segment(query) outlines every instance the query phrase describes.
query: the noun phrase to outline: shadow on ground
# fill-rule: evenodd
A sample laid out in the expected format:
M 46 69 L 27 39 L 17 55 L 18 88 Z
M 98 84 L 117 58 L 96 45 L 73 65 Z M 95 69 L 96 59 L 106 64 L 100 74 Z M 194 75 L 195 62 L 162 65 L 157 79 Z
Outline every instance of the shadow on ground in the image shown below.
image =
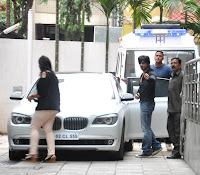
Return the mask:
M 115 159 L 115 157 L 114 153 L 110 152 L 102 151 L 101 152 L 97 151 L 58 151 L 56 152 L 57 158 L 57 160 L 60 161 L 101 161 L 110 160 L 110 161 Z

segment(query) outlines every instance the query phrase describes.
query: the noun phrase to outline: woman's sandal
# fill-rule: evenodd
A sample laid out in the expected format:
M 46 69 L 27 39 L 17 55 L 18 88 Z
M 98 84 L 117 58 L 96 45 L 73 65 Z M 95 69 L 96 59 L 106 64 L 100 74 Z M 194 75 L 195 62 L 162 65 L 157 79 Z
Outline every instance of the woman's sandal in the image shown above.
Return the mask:
M 22 161 L 29 162 L 37 162 L 38 160 L 38 155 L 36 154 L 37 155 L 30 154 L 26 154 L 26 156 L 23 160 L 22 158 Z
M 56 161 L 56 156 L 54 155 L 51 155 L 47 156 L 43 161 L 42 159 L 42 163 L 55 163 Z

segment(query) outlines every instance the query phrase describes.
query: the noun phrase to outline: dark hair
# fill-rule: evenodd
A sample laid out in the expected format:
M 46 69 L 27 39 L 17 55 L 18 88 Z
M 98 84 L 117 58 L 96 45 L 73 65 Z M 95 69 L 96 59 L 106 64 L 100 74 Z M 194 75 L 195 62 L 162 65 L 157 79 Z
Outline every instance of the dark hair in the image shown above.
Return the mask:
M 41 56 L 38 61 L 39 63 L 41 72 L 49 70 L 49 71 L 53 72 L 52 69 L 51 63 L 48 57 L 44 56 Z
M 150 64 L 150 60 L 148 56 L 142 55 L 143 56 L 139 56 L 138 59 L 139 64 L 143 61 L 148 64 Z
M 180 58 L 174 57 L 175 58 L 171 58 L 171 60 L 177 59 L 180 65 L 181 63 L 181 59 Z
M 158 52 L 162 53 L 163 57 L 164 55 L 163 51 L 159 51 L 160 50 L 156 51 L 155 55 L 157 52 Z

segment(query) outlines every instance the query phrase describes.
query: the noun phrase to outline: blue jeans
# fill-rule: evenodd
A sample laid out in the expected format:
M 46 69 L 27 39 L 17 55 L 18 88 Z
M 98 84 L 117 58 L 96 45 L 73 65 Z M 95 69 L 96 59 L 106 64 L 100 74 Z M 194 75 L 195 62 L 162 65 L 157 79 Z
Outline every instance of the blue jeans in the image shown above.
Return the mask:
M 154 111 L 155 103 L 156 102 L 140 102 L 140 108 L 141 124 L 142 130 L 144 133 L 144 137 L 142 141 L 142 149 L 144 153 L 152 153 L 152 152 L 157 150 L 161 148 L 161 143 L 158 141 L 157 141 L 155 136 L 151 128 L 151 124 L 152 112 Z

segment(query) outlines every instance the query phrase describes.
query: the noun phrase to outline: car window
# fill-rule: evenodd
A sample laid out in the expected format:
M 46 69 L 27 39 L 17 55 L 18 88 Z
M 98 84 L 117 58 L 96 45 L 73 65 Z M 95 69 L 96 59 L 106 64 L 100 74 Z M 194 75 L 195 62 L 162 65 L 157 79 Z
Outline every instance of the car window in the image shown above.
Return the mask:
M 37 93 L 37 83 L 39 79 L 38 79 L 30 91 L 28 95 L 29 96 Z
M 169 80 L 164 78 L 157 78 L 156 82 L 155 97 L 167 97 L 168 95 L 168 88 Z M 135 92 L 136 94 L 139 88 L 139 78 L 134 78 L 130 77 L 132 78 L 128 78 L 127 87 L 127 91 L 128 93 L 132 93 L 134 96 Z

